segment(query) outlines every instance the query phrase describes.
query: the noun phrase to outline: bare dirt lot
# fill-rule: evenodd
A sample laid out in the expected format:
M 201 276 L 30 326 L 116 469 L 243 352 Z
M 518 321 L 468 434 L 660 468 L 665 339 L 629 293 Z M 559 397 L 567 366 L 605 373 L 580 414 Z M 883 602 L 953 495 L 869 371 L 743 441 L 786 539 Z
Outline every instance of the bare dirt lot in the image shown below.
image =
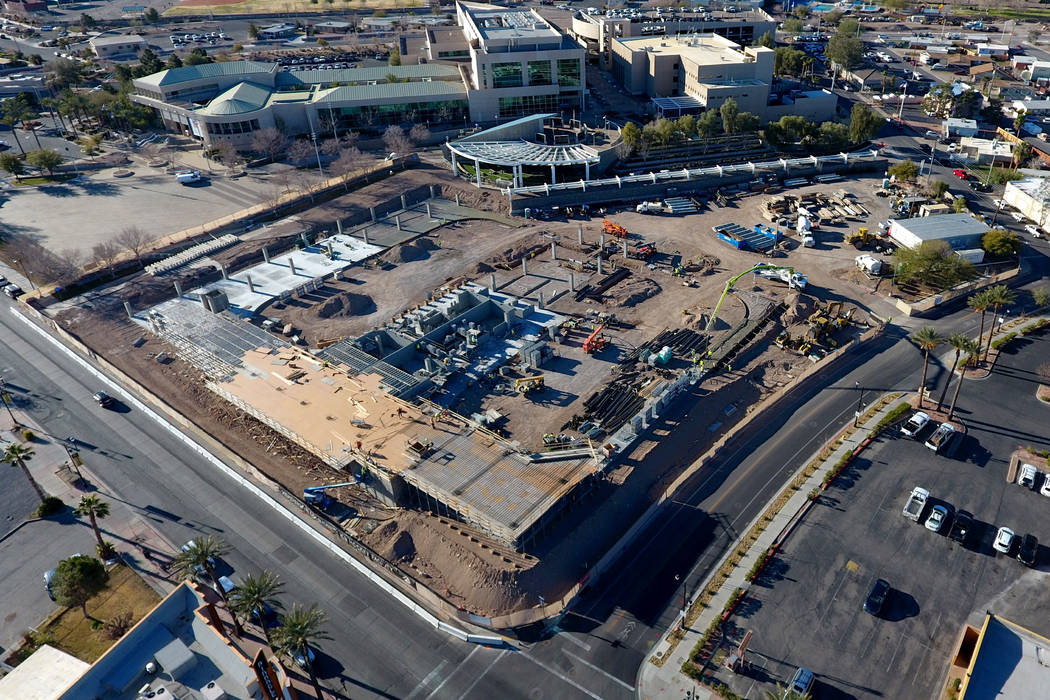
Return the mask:
M 606 236 L 604 266 L 625 265 L 632 274 L 598 299 L 577 300 L 569 288 L 593 283 L 602 219 L 531 222 L 517 229 L 481 219 L 450 225 L 382 254 L 377 262 L 356 266 L 318 292 L 292 301 L 281 316 L 302 330 L 309 344 L 359 334 L 424 301 L 427 293 L 447 282 L 468 278 L 488 285 L 493 274 L 498 289 L 519 295 L 582 322 L 558 349 L 547 373 L 550 392 L 529 397 L 494 395 L 481 389 L 463 394 L 454 409 L 462 413 L 493 406 L 508 417 L 508 436 L 532 447 L 546 432 L 558 432 L 586 397 L 609 382 L 619 358 L 668 328 L 704 329 L 728 278 L 762 261 L 791 266 L 810 278 L 806 296 L 795 299 L 782 283 L 744 277 L 736 287 L 787 302 L 797 322 L 826 301 L 856 302 L 855 321 L 866 323 L 872 280 L 849 281 L 857 251 L 840 243 L 847 229 L 886 218 L 885 206 L 872 195 L 873 178 L 827 187 L 852 190 L 872 212 L 871 219 L 821 231 L 817 248 L 802 248 L 789 237 L 781 257 L 769 258 L 735 249 L 715 238 L 711 226 L 730 221 L 747 226 L 759 223 L 763 195 L 744 198 L 729 206 L 682 217 L 613 213 L 610 218 L 630 230 L 629 249 L 643 241 L 655 242 L 658 253 L 647 262 L 622 255 L 621 241 Z M 553 601 L 580 578 L 580 562 L 596 561 L 660 490 L 765 396 L 795 378 L 811 361 L 774 345 L 774 326 L 728 370 L 703 382 L 624 457 L 609 478 L 601 481 L 526 555 L 512 552 L 458 524 L 426 513 L 384 510 L 359 491 L 337 494 L 362 516 L 350 524 L 365 542 L 444 595 L 474 611 L 492 615 L 534 604 L 537 593 Z M 62 324 L 188 417 L 193 417 L 226 445 L 294 493 L 309 485 L 343 480 L 316 459 L 206 391 L 199 371 L 180 359 L 161 365 L 154 356 L 175 350 L 126 320 L 120 301 L 134 295 L 139 303 L 158 301 L 172 282 L 144 279 L 62 313 Z M 345 216 L 421 185 L 440 184 L 444 197 L 461 190 L 464 205 L 502 205 L 498 195 L 450 181 L 444 171 L 425 168 L 404 172 L 295 218 L 308 228 L 330 227 L 335 216 Z M 580 348 L 599 313 L 616 317 L 604 332 L 610 346 L 591 357 Z M 713 341 L 743 320 L 747 311 L 741 299 L 730 294 L 720 311 Z M 257 238 L 220 255 L 227 263 L 249 260 L 261 244 Z M 671 434 L 689 436 L 689 440 L 665 440 Z M 585 244 L 580 246 L 576 235 L 582 225 Z M 556 259 L 551 259 L 551 242 L 557 242 Z M 584 527 L 591 537 L 572 536 Z M 197 270 L 198 278 L 216 273 Z M 133 347 L 141 335 L 146 344 Z

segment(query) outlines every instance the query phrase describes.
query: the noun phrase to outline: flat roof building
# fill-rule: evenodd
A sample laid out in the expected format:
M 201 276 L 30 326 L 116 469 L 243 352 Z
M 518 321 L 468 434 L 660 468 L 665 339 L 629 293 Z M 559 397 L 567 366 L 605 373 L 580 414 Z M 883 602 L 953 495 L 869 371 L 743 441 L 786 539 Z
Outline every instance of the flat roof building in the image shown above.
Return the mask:
M 1050 181 L 1045 177 L 1029 177 L 1019 180 L 1011 181 L 1006 184 L 1003 199 L 1005 203 L 1017 209 L 1038 226 L 1046 227 L 1050 225 Z
M 146 47 L 147 43 L 144 38 L 138 35 L 108 35 L 110 36 L 94 37 L 89 40 L 89 44 L 94 54 L 100 58 L 109 58 L 122 55 L 133 56 Z
M 1050 682 L 1050 640 L 1002 617 L 987 613 L 980 631 L 968 626 L 962 638 L 959 652 L 953 665 L 966 670 L 961 674 L 961 685 L 958 695 L 959 700 L 994 700 L 998 698 L 1036 698 L 1045 696 L 1045 690 Z
M 889 236 L 901 246 L 912 248 L 929 241 L 944 241 L 956 250 L 979 248 L 982 236 L 989 231 L 990 227 L 979 221 L 969 214 L 965 213 L 891 220 Z
M 71 680 L 80 677 L 91 665 L 52 646 L 45 644 L 6 675 L 0 678 L 0 700 L 56 700 L 69 686 Z
M 258 38 L 266 40 L 271 40 L 290 37 L 295 35 L 296 29 L 295 24 L 279 23 L 258 29 Z

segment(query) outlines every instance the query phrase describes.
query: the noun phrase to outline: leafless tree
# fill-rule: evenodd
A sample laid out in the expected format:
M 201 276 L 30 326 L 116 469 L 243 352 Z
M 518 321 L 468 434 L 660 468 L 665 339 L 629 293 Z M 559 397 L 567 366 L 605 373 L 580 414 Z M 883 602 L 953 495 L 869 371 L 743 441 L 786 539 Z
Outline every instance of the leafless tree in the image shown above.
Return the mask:
M 122 247 L 130 252 L 141 265 L 141 256 L 146 250 L 153 239 L 147 234 L 139 228 L 135 226 L 131 226 L 123 229 L 113 240 L 114 243 Z
M 327 156 L 331 156 L 334 157 L 339 155 L 343 147 L 343 145 L 339 139 L 331 138 L 323 141 L 320 148 L 321 152 Z
M 396 125 L 391 125 L 385 131 L 382 138 L 384 143 L 389 151 L 403 155 L 412 149 L 411 141 L 402 128 Z
M 107 240 L 99 243 L 92 247 L 90 257 L 92 262 L 101 268 L 110 266 L 124 249 L 115 242 L 111 240 Z
M 363 154 L 356 146 L 352 146 L 341 151 L 338 158 L 332 162 L 329 168 L 332 173 L 336 175 L 343 176 L 347 175 L 359 169 L 363 159 Z M 348 190 L 348 179 L 344 181 L 344 187 Z
M 239 160 L 239 155 L 235 147 L 230 142 L 221 142 L 215 149 L 217 158 L 228 168 L 233 168 Z
M 304 139 L 295 141 L 288 150 L 288 157 L 290 161 L 300 167 L 315 157 L 315 152 L 313 146 Z
M 408 136 L 413 144 L 423 144 L 430 140 L 431 136 L 430 130 L 424 125 L 418 124 L 414 124 L 410 130 Z
M 250 144 L 252 149 L 257 152 L 266 155 L 269 159 L 274 160 L 282 154 L 289 148 L 290 140 L 284 133 L 277 129 L 272 127 L 267 127 L 254 132 L 252 136 Z
M 312 203 L 314 200 L 314 191 L 317 184 L 314 179 L 314 174 L 312 170 L 306 169 L 295 170 L 293 176 L 296 190 L 303 194 L 308 194 Z

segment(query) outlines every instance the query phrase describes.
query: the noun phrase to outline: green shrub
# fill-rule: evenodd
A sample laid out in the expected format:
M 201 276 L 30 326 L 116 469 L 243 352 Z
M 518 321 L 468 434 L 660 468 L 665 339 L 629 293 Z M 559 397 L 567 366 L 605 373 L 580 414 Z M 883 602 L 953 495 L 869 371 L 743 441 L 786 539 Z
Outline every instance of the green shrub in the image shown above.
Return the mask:
M 56 514 L 64 510 L 65 506 L 64 502 L 60 498 L 53 496 L 49 496 L 44 499 L 43 503 L 39 506 L 35 512 L 36 516 L 42 518 Z
M 746 581 L 753 582 L 758 573 L 765 565 L 772 554 L 771 550 L 767 549 L 759 555 L 755 563 L 749 571 L 746 577 Z
M 876 425 L 872 432 L 872 437 L 876 436 L 883 430 L 894 423 L 911 410 L 911 406 L 907 403 L 901 403 L 888 412 Z
M 1019 333 L 1024 336 L 1037 331 L 1045 327 L 1050 324 L 1050 320 L 1046 319 L 1040 319 L 1037 321 L 1026 325 L 1019 329 Z
M 995 340 L 991 343 L 991 347 L 996 350 L 999 350 L 1005 347 L 1017 338 L 1017 332 L 1011 332 L 1000 338 Z
M 681 668 L 682 673 L 699 682 L 703 682 L 704 680 L 702 669 L 691 661 L 685 661 Z
M 22 431 L 22 438 L 24 442 L 30 442 L 35 440 L 35 434 L 31 429 L 26 429 Z

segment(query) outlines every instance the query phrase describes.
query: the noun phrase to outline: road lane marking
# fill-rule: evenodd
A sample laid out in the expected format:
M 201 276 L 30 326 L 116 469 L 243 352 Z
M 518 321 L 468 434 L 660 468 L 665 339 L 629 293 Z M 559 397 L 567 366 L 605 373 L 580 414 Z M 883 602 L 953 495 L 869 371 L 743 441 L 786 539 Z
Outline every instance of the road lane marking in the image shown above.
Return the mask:
M 475 679 L 459 698 L 461 700 L 466 697 L 496 663 L 506 654 L 508 650 L 504 648 L 496 657 Z
M 569 633 L 559 627 L 556 627 L 552 630 L 557 634 L 558 638 L 568 641 L 578 646 L 588 652 L 592 649 L 591 645 L 584 642 L 576 638 Z
M 405 700 L 410 700 L 419 692 L 426 689 L 431 683 L 440 678 L 441 671 L 448 665 L 449 661 L 447 659 L 442 661 L 426 676 L 425 676 L 412 692 L 407 696 Z
M 606 671 L 567 650 L 563 652 L 568 656 L 574 659 L 623 687 L 629 691 L 633 692 L 635 688 L 622 680 L 612 675 Z
M 466 658 L 450 673 L 428 694 L 424 700 L 429 700 L 447 683 L 450 678 L 456 674 L 459 670 L 465 666 L 472 656 L 482 648 L 481 646 L 476 646 Z
M 522 656 L 565 682 L 595 700 L 604 700 L 601 696 L 597 695 L 578 683 L 569 678 L 560 672 L 526 653 L 523 653 Z

